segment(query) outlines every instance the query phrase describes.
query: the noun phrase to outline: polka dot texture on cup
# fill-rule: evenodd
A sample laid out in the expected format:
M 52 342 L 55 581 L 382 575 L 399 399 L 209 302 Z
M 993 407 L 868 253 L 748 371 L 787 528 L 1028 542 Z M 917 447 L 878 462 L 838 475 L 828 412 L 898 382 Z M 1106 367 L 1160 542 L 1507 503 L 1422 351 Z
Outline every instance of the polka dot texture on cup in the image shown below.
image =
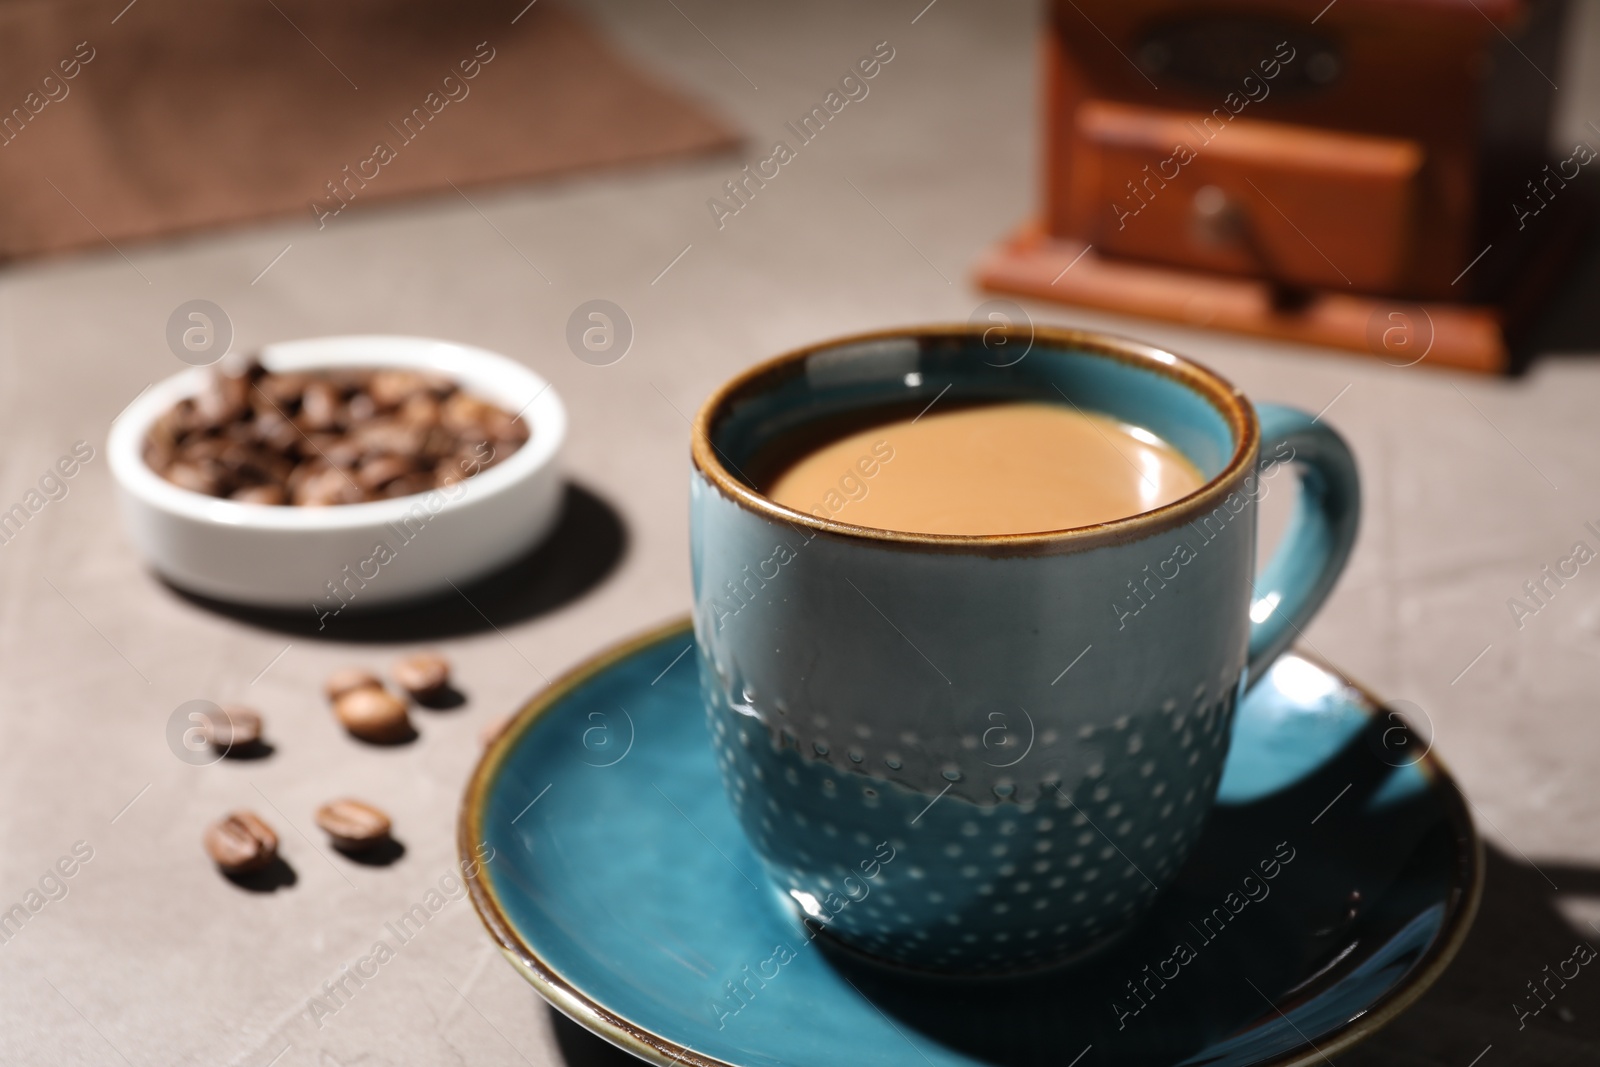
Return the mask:
M 1204 826 L 1221 771 L 1236 690 L 1228 686 L 1221 697 L 1168 700 L 1150 713 L 1099 723 L 1045 723 L 1034 756 L 1000 772 L 976 756 L 933 768 L 932 780 L 918 789 L 904 784 L 910 742 L 881 749 L 849 723 L 828 723 L 825 739 L 789 726 L 790 715 L 756 718 L 746 709 L 755 701 L 711 702 L 710 727 L 724 782 L 745 830 L 774 880 L 803 911 L 814 901 L 824 928 L 872 955 L 914 966 L 957 971 L 997 970 L 1043 963 L 1087 949 L 1130 923 L 1173 878 Z M 864 875 L 862 862 L 892 852 L 893 858 Z M 980 794 L 954 788 L 957 781 L 986 786 Z

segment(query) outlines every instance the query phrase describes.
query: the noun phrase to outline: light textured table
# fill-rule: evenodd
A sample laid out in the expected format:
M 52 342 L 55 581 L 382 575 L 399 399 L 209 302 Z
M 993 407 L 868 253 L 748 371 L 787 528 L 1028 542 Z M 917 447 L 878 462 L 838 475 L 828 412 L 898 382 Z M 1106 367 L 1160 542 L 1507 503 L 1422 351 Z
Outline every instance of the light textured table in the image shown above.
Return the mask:
M 80 438 L 97 456 L 0 551 L 0 907 L 11 907 L 79 840 L 94 854 L 0 951 L 0 1061 L 9 1064 L 400 1064 L 604 1062 L 608 1050 L 554 1017 L 492 948 L 466 901 L 452 901 L 335 1015 L 312 1022 L 307 1001 L 452 868 L 455 808 L 482 726 L 600 647 L 687 608 L 686 418 L 717 382 L 756 359 L 826 335 L 894 324 L 965 319 L 982 299 L 965 281 L 976 255 L 1027 213 L 1034 198 L 1034 8 L 947 0 L 936 3 L 761 5 L 606 1 L 594 13 L 629 50 L 718 105 L 750 133 L 749 154 L 505 191 L 483 191 L 341 218 L 320 233 L 307 220 L 12 268 L 0 273 L 0 510 L 17 500 Z M 1353 443 L 1366 483 L 1366 516 L 1352 566 L 1308 636 L 1315 648 L 1381 692 L 1425 708 L 1440 750 L 1471 797 L 1490 848 L 1490 884 L 1473 942 L 1436 991 L 1347 1063 L 1458 1065 L 1546 1064 L 1592 1063 L 1600 1046 L 1600 975 L 1587 970 L 1520 1032 L 1512 1004 L 1581 937 L 1600 944 L 1600 800 L 1593 785 L 1600 745 L 1594 707 L 1600 635 L 1600 569 L 1587 567 L 1519 630 L 1506 602 L 1600 520 L 1600 366 L 1591 358 L 1547 357 L 1520 381 L 1488 380 L 1034 304 L 1037 320 L 1102 327 L 1170 346 L 1212 364 L 1254 396 L 1317 409 Z M 269 630 L 182 599 L 147 573 L 118 528 L 102 446 L 109 420 L 149 382 L 181 368 L 162 341 L 167 314 L 195 296 L 226 308 L 243 349 L 274 339 L 358 330 L 438 335 L 508 352 L 552 379 L 572 412 L 569 470 L 587 495 L 553 570 L 489 629 L 454 617 L 436 642 L 456 661 L 466 707 L 424 717 L 418 744 L 380 752 L 343 737 L 317 695 L 324 674 L 347 661 L 383 666 L 401 646 L 332 627 L 324 639 Z M 719 231 L 705 201 L 757 157 L 881 40 L 895 56 L 855 101 Z M 171 710 L 191 698 L 249 701 L 265 713 L 276 753 L 264 761 L 190 767 L 172 756 L 163 733 Z M 298 883 L 272 894 L 246 894 L 217 876 L 198 845 L 203 823 L 232 806 L 253 807 L 278 825 Z M 386 870 L 326 858 L 309 817 L 316 804 L 342 792 L 370 798 L 393 813 L 407 854 Z M 562 340 L 568 313 L 595 296 L 623 305 L 638 332 L 627 358 L 607 368 L 580 363 Z M 1566 139 L 1600 112 L 1592 16 L 1557 76 Z M 1562 352 L 1598 348 L 1592 296 L 1571 305 Z

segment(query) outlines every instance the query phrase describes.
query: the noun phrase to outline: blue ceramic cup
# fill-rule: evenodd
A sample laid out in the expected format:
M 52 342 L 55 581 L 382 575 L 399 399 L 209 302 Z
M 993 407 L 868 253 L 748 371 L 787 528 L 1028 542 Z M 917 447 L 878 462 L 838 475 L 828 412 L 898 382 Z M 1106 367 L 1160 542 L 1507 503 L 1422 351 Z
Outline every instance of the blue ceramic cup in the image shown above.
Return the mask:
M 779 898 L 819 929 L 873 957 L 924 969 L 978 973 L 1048 964 L 1091 950 L 1133 924 L 1180 867 L 1205 825 L 1225 758 L 1235 704 L 1318 609 L 1348 557 L 1359 518 L 1359 482 L 1349 450 L 1332 430 L 1295 409 L 1252 404 L 1222 378 L 1190 361 L 1149 346 L 1086 332 L 939 327 L 859 336 L 790 353 L 742 373 L 707 400 L 693 426 L 691 532 L 696 641 L 708 721 L 728 794 Z M 1184 453 L 1208 480 L 1198 491 L 1155 510 L 1090 527 L 1021 535 L 924 535 L 853 526 L 826 504 L 809 514 L 770 501 L 750 476 L 778 446 L 847 420 L 913 413 L 942 395 L 942 402 L 1023 400 L 1068 403 L 1153 433 Z M 1280 547 L 1261 573 L 1255 573 L 1258 501 L 1299 484 L 1298 502 Z M 882 456 L 869 456 L 841 477 L 842 496 L 881 472 Z

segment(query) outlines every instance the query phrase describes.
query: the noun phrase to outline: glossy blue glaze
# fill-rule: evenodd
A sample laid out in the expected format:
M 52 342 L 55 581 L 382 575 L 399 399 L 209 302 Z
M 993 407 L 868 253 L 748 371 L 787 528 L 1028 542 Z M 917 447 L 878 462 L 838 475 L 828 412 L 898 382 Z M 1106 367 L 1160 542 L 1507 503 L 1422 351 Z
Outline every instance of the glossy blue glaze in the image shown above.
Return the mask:
M 1024 977 L 970 981 L 924 978 L 862 962 L 801 924 L 771 886 L 722 792 L 685 625 L 591 674 L 529 712 L 492 753 L 468 830 L 495 849 L 482 874 L 511 933 L 507 949 L 542 978 L 542 990 L 581 1022 L 661 1063 L 721 1061 L 739 1065 L 1063 1065 L 1092 1043 L 1095 1064 L 1261 1064 L 1339 1044 L 1416 992 L 1465 934 L 1480 877 L 1476 840 L 1455 786 L 1432 759 L 1398 770 L 1380 758 L 1388 718 L 1345 679 L 1291 652 L 1238 707 L 1218 806 L 1188 861 L 1152 910 L 1119 941 L 1081 964 Z M 914 827 L 844 915 L 882 906 L 914 862 L 920 830 Z M 1145 970 L 1168 967 L 1179 942 L 1195 955 L 1163 983 Z M 1398 775 L 1414 787 L 1376 806 Z M 1108 866 L 1106 878 L 1120 885 L 1139 878 Z M 1351 916 L 1348 895 L 1360 888 L 1361 907 Z
M 1262 429 L 1264 455 L 1296 463 L 1302 467 L 1301 490 L 1280 547 L 1256 580 L 1248 668 L 1250 677 L 1258 676 L 1297 636 L 1327 596 L 1347 560 L 1356 537 L 1360 511 L 1359 480 L 1350 450 L 1334 431 L 1302 411 L 1274 404 L 1256 405 Z
M 1043 340 L 1005 367 L 973 336 L 904 336 L 843 343 L 813 352 L 712 419 L 711 444 L 730 472 L 760 463 L 761 448 L 822 419 L 929 404 L 1029 398 L 1106 414 L 1170 441 L 1233 491 L 1173 524 L 1139 526 L 1119 542 L 1021 553 L 990 545 L 948 550 L 812 529 L 734 500 L 698 470 L 691 482 L 691 537 L 696 629 L 703 693 L 725 785 L 768 876 L 799 912 L 871 955 L 921 968 L 965 973 L 1025 968 L 1091 950 L 1129 926 L 1170 882 L 1199 837 L 1217 787 L 1250 648 L 1258 675 L 1318 606 L 1347 557 L 1358 511 L 1354 468 L 1337 436 L 1290 409 L 1267 409 L 1274 434 L 1230 472 L 1229 464 L 1250 439 L 1211 398 L 1158 359 L 1137 362 Z M 1310 468 L 1297 524 L 1251 604 L 1257 505 L 1290 462 Z M 872 877 L 878 904 L 846 907 L 881 844 L 901 858 Z M 876 460 L 892 463 L 892 432 Z

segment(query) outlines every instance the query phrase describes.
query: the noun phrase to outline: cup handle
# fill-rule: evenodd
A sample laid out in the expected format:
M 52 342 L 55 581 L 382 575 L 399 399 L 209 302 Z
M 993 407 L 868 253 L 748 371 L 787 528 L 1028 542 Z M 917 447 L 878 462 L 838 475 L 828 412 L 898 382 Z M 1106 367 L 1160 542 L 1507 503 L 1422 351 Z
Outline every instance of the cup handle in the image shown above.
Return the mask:
M 1301 485 L 1294 511 L 1274 555 L 1256 578 L 1251 605 L 1246 690 L 1254 686 L 1320 607 L 1346 564 L 1355 539 L 1360 513 L 1360 484 L 1352 453 L 1339 434 L 1300 410 L 1273 404 L 1256 404 L 1263 439 L 1256 478 L 1272 465 L 1285 462 L 1296 464 Z

